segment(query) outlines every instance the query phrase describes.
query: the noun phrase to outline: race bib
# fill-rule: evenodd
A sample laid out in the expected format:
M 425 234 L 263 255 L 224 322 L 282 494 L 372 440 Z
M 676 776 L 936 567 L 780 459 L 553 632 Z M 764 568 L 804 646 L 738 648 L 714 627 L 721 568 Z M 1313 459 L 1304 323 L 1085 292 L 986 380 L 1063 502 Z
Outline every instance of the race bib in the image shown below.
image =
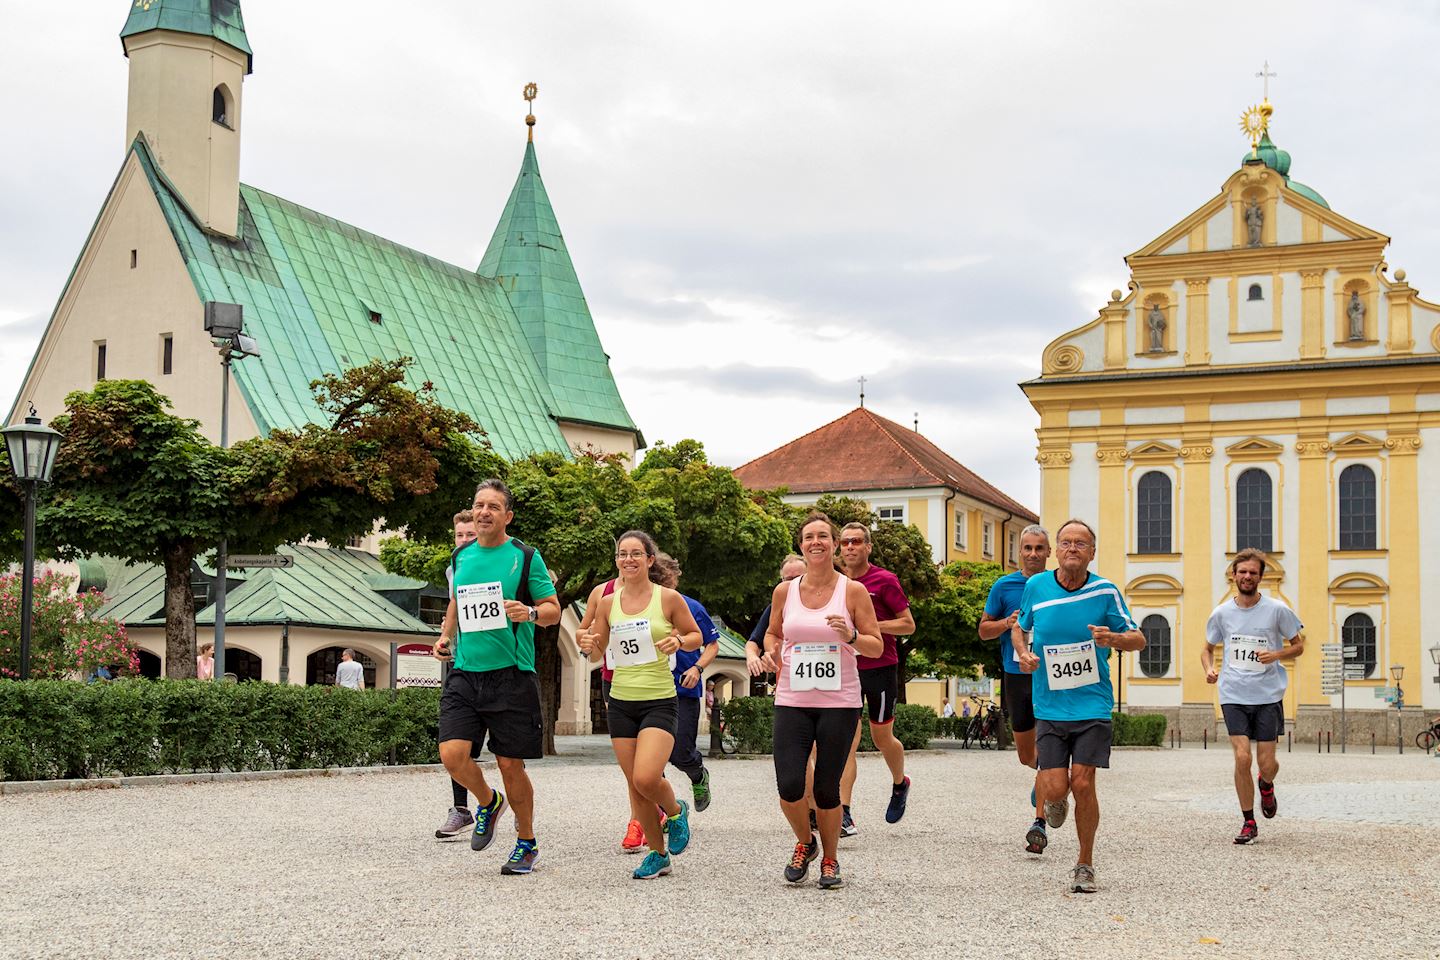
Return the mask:
M 1268 665 L 1259 661 L 1259 653 L 1270 648 L 1266 638 L 1246 635 L 1231 635 L 1225 643 L 1225 657 L 1226 667 L 1240 672 L 1251 673 L 1259 673 L 1265 671 Z
M 612 663 L 615 670 L 625 667 L 639 666 L 653 662 L 657 659 L 657 651 L 651 635 L 650 620 L 640 619 L 612 625 L 610 629 L 610 638 L 607 650 L 613 651 Z
M 1064 690 L 1100 682 L 1095 643 L 1091 640 L 1076 643 L 1043 647 L 1045 667 L 1050 690 Z
M 461 633 L 501 629 L 507 625 L 502 587 L 499 581 L 461 586 L 456 587 L 456 598 L 459 627 Z
M 818 690 L 823 691 L 839 691 L 841 687 L 840 665 L 841 653 L 839 643 L 797 643 L 791 649 L 789 664 L 789 686 L 792 691 Z

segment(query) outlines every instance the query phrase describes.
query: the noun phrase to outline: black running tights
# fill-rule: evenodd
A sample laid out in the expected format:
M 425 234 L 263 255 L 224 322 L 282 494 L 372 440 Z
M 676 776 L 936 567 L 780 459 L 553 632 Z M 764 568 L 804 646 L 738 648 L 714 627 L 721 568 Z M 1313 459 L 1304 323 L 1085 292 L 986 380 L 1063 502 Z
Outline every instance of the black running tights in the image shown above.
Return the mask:
M 812 708 L 777 706 L 774 711 L 773 736 L 773 754 L 780 800 L 792 803 L 805 798 L 807 768 L 812 746 L 816 749 L 816 764 L 813 787 L 815 804 L 818 809 L 832 809 L 841 805 L 840 784 L 860 715 L 860 708 Z

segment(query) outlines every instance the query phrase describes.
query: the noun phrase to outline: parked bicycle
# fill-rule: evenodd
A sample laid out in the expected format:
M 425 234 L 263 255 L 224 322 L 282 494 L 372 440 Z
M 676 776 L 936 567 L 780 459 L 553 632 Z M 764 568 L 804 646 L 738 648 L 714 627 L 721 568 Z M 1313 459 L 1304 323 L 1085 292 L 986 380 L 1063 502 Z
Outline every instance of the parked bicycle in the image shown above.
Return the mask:
M 982 749 L 994 749 L 998 747 L 1000 726 L 1004 721 L 1003 713 L 997 704 L 982 701 L 972 695 L 969 699 L 975 704 L 975 709 L 962 741 L 962 749 L 968 749 L 972 742 Z
M 1416 744 L 1422 751 L 1429 753 L 1440 741 L 1440 717 L 1436 717 L 1429 728 L 1418 733 L 1415 739 Z

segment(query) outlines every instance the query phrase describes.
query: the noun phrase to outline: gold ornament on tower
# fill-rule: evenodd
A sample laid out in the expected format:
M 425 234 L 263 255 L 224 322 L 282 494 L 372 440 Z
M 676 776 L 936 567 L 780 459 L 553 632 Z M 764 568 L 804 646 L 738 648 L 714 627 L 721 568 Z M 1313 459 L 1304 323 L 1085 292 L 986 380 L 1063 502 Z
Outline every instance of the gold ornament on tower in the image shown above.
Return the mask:
M 1258 146 L 1268 129 L 1268 124 L 1274 109 L 1266 98 L 1260 104 L 1249 107 L 1242 114 L 1239 121 L 1242 132 L 1250 138 L 1252 149 L 1252 156 L 1258 156 Z
M 538 87 L 536 83 L 532 82 L 526 84 L 523 90 L 523 97 L 528 103 L 532 103 L 538 94 Z M 533 129 L 537 120 L 533 114 L 528 112 L 525 121 L 528 128 L 527 134 L 527 138 L 533 141 Z

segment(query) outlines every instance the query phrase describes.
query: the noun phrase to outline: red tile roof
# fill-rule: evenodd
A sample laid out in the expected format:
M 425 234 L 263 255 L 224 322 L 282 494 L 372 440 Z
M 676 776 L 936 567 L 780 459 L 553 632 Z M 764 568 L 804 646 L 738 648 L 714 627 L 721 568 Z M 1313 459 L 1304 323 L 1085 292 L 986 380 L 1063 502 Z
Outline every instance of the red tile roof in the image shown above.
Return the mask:
M 733 473 L 750 489 L 786 487 L 793 493 L 820 493 L 936 487 L 946 487 L 1032 522 L 1039 522 L 1036 514 L 972 472 L 919 433 L 860 407 L 840 418 L 737 468 Z

